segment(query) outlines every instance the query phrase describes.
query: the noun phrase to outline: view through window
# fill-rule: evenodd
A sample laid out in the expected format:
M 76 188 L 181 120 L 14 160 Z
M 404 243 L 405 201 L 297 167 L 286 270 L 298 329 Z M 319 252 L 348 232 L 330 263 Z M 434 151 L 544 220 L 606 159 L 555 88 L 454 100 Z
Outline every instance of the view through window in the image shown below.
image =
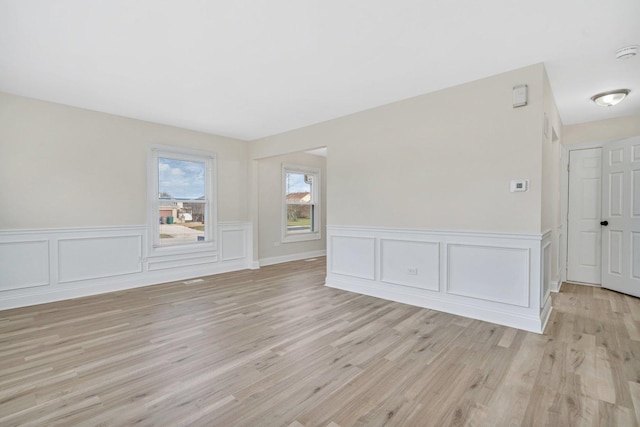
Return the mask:
M 318 238 L 318 202 L 319 172 L 305 169 L 299 169 L 292 167 L 285 167 L 283 171 L 284 173 L 284 212 L 283 224 L 286 224 L 283 235 L 284 240 L 291 238 L 298 240 L 308 238 Z
M 158 214 L 159 232 L 156 241 L 159 245 L 164 246 L 203 242 L 207 240 L 208 231 L 207 214 L 210 207 L 210 202 L 207 197 L 207 160 L 189 160 L 176 158 L 157 156 L 157 177 L 158 189 L 156 210 Z

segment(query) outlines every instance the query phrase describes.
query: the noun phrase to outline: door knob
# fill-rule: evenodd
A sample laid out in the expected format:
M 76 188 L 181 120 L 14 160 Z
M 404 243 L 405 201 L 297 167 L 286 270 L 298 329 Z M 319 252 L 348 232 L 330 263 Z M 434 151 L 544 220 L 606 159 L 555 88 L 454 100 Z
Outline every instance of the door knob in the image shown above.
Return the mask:
M 600 223 L 601 226 L 608 226 L 608 221 L 606 220 L 602 221 Z

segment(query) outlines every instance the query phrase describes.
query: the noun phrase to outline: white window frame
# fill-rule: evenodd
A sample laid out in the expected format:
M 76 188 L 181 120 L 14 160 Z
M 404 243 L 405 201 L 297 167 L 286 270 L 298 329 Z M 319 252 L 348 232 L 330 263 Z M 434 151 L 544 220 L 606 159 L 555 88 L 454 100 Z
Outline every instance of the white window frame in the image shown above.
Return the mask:
M 216 177 L 217 165 L 216 160 L 217 156 L 215 152 L 156 144 L 151 144 L 148 149 L 147 160 L 147 219 L 149 256 L 167 255 L 185 253 L 211 251 L 217 250 L 217 222 Z M 160 245 L 160 226 L 158 218 L 159 205 L 159 183 L 158 158 L 166 158 L 180 160 L 205 162 L 205 241 L 167 246 Z
M 321 192 L 321 170 L 318 168 L 282 163 L 282 172 L 281 195 L 282 199 L 281 222 L 281 242 L 284 243 L 308 241 L 321 239 L 321 202 L 320 198 Z M 313 231 L 305 232 L 288 232 L 287 212 L 286 189 L 286 177 L 287 173 L 297 173 L 310 175 L 314 176 L 311 188 L 311 196 L 310 205 L 314 205 L 313 213 Z

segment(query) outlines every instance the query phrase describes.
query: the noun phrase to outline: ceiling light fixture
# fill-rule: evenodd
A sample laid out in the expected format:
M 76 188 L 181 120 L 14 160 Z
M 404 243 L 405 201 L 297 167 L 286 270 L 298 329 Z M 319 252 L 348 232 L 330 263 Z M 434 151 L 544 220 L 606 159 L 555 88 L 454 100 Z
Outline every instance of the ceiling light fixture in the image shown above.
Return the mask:
M 591 97 L 591 99 L 596 105 L 606 107 L 610 107 L 618 104 L 624 100 L 626 96 L 630 93 L 630 89 L 617 89 L 619 90 L 610 91 L 597 94 Z
M 619 60 L 624 60 L 629 59 L 637 55 L 638 51 L 638 46 L 633 45 L 631 46 L 627 46 L 617 50 L 616 53 L 616 59 Z

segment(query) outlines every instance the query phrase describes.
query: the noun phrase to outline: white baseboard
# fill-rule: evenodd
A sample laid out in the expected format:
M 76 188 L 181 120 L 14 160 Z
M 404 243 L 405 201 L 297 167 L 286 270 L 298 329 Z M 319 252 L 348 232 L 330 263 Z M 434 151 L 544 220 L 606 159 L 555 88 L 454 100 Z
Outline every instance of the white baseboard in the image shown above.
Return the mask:
M 552 311 L 552 300 L 550 296 L 546 301 L 544 305 L 540 316 L 541 322 L 540 329 L 539 333 L 543 333 L 550 316 Z
M 418 230 L 360 227 L 327 226 L 327 286 L 500 324 L 538 333 L 542 333 L 544 317 L 549 315 L 546 305 L 551 284 L 549 274 L 551 232 L 537 234 Z
M 250 268 L 248 254 L 252 253 L 250 234 L 251 224 L 242 222 L 219 222 L 217 244 L 203 250 L 156 256 L 148 256 L 147 226 L 96 227 L 32 230 L 10 230 L 0 231 L 0 310 L 63 300 L 216 274 Z
M 476 319 L 537 333 L 541 333 L 540 318 L 534 315 L 530 316 L 497 310 L 493 308 L 486 308 L 476 304 L 466 304 L 454 299 L 448 300 L 438 295 L 426 295 L 408 290 L 404 291 L 397 289 L 386 289 L 375 284 L 368 285 L 355 283 L 351 281 L 340 281 L 333 279 L 328 279 L 325 285 L 334 288 L 398 302 Z
M 318 251 L 313 251 L 294 254 L 282 256 L 265 258 L 259 260 L 259 266 L 265 266 L 306 259 L 318 257 L 326 256 L 326 250 L 320 250 Z
M 130 277 L 124 276 L 109 279 L 109 281 L 87 280 L 78 287 L 69 287 L 61 289 L 43 289 L 38 292 L 13 296 L 5 296 L 0 299 L 0 310 L 10 309 L 84 297 L 165 283 L 190 279 L 245 269 L 247 263 L 239 262 L 224 262 L 211 267 L 191 269 L 180 271 L 151 271 L 144 275 L 136 274 Z
M 553 292 L 559 292 L 561 286 L 558 280 L 552 280 L 551 283 L 551 289 L 549 289 Z

